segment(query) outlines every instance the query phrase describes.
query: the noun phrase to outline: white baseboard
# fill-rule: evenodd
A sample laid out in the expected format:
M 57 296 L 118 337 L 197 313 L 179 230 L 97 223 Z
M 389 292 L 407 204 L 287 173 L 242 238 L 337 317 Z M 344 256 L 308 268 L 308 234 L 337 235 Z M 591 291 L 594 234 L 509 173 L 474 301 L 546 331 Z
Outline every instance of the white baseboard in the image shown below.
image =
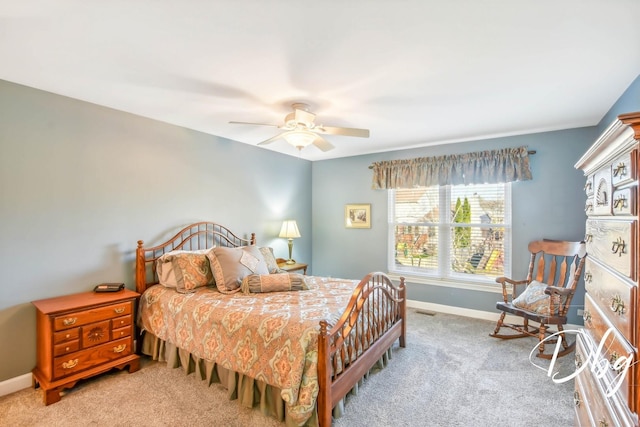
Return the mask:
M 419 301 L 411 300 L 407 300 L 407 307 L 436 312 L 480 319 L 493 321 L 497 321 L 500 315 L 500 312 L 489 312 L 478 310 L 445 305 Z M 513 317 L 513 319 L 517 319 L 517 317 Z
M 407 307 L 434 312 L 457 315 L 467 317 L 492 321 L 497 322 L 501 312 L 489 312 L 478 310 L 425 302 L 413 300 L 407 300 Z M 517 324 L 522 324 L 522 318 L 508 314 L 505 318 L 505 322 Z M 564 330 L 578 330 L 583 328 L 581 325 L 568 324 L 564 326 Z
M 0 397 L 13 393 L 32 386 L 32 373 L 28 373 L 23 375 L 16 377 L 0 382 Z
M 425 302 L 412 300 L 407 300 L 407 307 L 429 311 L 456 315 L 492 321 L 497 321 L 500 314 L 499 312 L 489 312 L 478 310 Z M 0 397 L 32 386 L 32 377 L 31 372 L 23 375 L 0 382 Z M 518 317 L 514 316 L 507 316 L 505 320 L 512 323 L 518 323 Z M 564 329 L 578 329 L 582 326 L 572 325 L 566 325 Z

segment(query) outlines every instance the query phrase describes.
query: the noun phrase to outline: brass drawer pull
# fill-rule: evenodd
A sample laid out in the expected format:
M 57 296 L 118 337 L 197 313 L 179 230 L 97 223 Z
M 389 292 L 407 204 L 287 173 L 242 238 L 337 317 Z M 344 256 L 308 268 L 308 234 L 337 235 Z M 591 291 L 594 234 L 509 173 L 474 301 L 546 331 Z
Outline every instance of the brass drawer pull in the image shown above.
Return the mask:
M 609 359 L 610 367 L 610 369 L 614 371 L 619 372 L 622 370 L 622 366 L 617 369 L 614 367 L 616 361 L 619 357 L 618 353 L 614 351 L 611 355 Z
M 71 318 L 68 318 L 63 320 L 63 325 L 66 326 L 74 325 L 77 321 L 77 318 L 75 317 Z
M 576 368 L 580 368 L 582 366 L 582 362 L 581 357 L 579 354 L 576 354 L 574 360 L 574 361 Z
M 62 363 L 62 367 L 65 369 L 71 369 L 75 367 L 78 364 L 79 360 L 80 359 L 75 359 L 71 360 L 67 361 L 69 362 L 64 362 Z
M 589 311 L 588 310 L 584 310 L 583 317 L 583 321 L 586 323 L 590 323 L 591 321 L 591 315 Z
M 621 176 L 621 177 L 626 175 L 626 167 L 625 163 L 619 163 L 613 170 L 613 175 L 614 177 Z
M 600 421 L 599 419 L 599 426 L 602 427 L 608 427 L 608 424 L 605 419 L 601 419 Z
M 616 253 L 620 256 L 622 256 L 625 252 L 626 244 L 622 237 L 618 237 L 616 241 L 612 242 L 612 246 L 611 250 L 613 254 L 617 254 Z
M 126 344 L 122 344 L 118 346 L 113 348 L 113 352 L 115 353 L 119 353 L 123 352 L 126 348 L 127 345 Z
M 611 308 L 616 314 L 620 315 L 624 314 L 625 310 L 625 306 L 624 302 L 620 296 L 618 295 L 617 295 L 612 298 L 611 307 Z
M 593 235 L 591 234 L 586 234 L 585 237 L 585 242 L 588 243 L 593 241 Z
M 613 204 L 614 208 L 618 208 L 621 210 L 622 210 L 627 207 L 627 201 L 625 196 L 620 196 L 615 200 Z
M 593 278 L 591 273 L 587 271 L 586 273 L 585 271 L 584 278 L 585 282 L 590 283 L 592 282 Z
M 573 395 L 574 400 L 574 404 L 576 407 L 580 407 L 581 402 L 580 395 L 578 391 L 574 391 L 574 397 Z
M 116 314 L 120 314 L 124 312 L 125 310 L 125 308 L 123 307 L 118 308 L 114 309 L 114 311 Z

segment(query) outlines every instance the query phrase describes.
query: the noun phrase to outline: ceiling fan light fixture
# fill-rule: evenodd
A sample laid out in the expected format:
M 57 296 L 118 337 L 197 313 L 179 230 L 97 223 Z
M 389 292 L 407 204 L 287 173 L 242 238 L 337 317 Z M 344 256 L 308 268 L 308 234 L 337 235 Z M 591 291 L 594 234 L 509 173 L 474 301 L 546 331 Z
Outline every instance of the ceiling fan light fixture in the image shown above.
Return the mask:
M 301 150 L 303 148 L 313 143 L 316 138 L 316 134 L 311 132 L 305 131 L 292 131 L 284 134 L 283 137 L 288 143 Z

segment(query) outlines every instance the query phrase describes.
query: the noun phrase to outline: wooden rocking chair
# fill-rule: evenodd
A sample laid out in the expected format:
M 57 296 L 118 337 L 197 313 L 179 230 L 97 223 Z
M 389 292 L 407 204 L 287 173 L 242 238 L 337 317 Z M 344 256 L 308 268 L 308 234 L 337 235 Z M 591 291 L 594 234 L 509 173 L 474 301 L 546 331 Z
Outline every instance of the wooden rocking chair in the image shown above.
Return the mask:
M 554 338 L 546 341 L 551 344 L 557 343 L 557 336 L 562 336 L 562 347 L 557 356 L 563 356 L 573 351 L 576 342 L 569 344 L 562 327 L 567 323 L 566 315 L 583 269 L 586 253 L 585 242 L 571 242 L 551 240 L 533 241 L 527 246 L 531 254 L 527 279 L 518 281 L 503 277 L 496 278 L 496 282 L 502 284 L 503 301 L 496 302 L 496 308 L 502 311 L 494 332 L 489 336 L 505 339 L 509 339 L 533 336 L 540 340 L 538 358 L 552 359 L 553 353 L 545 353 L 545 339 L 551 334 L 560 333 Z M 504 322 L 507 313 L 523 318 L 523 324 L 519 325 Z M 511 328 L 518 333 L 503 334 L 498 333 L 502 327 Z M 526 289 L 518 295 L 519 285 L 526 285 Z M 530 327 L 529 321 L 537 322 L 538 327 Z M 555 325 L 557 330 L 549 330 L 547 325 Z M 512 285 L 512 291 L 509 295 L 508 284 Z

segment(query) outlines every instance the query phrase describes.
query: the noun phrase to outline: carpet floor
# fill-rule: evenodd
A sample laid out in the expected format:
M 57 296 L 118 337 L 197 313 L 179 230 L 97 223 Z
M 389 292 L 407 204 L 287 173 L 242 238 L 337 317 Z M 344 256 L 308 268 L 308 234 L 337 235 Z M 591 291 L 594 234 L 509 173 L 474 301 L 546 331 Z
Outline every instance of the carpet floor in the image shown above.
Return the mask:
M 420 426 L 490 426 L 494 427 L 573 426 L 573 380 L 556 384 L 547 374 L 551 362 L 528 356 L 536 343 L 536 339 L 499 340 L 488 336 L 495 326 L 493 322 L 439 313 L 432 316 L 409 310 L 408 317 L 407 348 L 399 348 L 396 342 L 388 367 L 369 376 L 357 394 L 348 397 L 344 416 L 334 421 L 335 427 Z M 29 388 L 0 398 L 0 426 L 193 426 L 284 426 L 280 422 L 264 416 L 256 409 L 247 409 L 228 399 L 226 390 L 218 384 L 209 386 L 178 369 L 168 369 L 165 364 L 143 358 L 140 371 L 130 374 L 126 371 L 113 371 L 79 383 L 75 388 L 65 391 L 61 401 L 48 406 L 42 405 L 42 391 Z M 573 354 L 558 359 L 552 370 L 564 378 L 574 372 Z

